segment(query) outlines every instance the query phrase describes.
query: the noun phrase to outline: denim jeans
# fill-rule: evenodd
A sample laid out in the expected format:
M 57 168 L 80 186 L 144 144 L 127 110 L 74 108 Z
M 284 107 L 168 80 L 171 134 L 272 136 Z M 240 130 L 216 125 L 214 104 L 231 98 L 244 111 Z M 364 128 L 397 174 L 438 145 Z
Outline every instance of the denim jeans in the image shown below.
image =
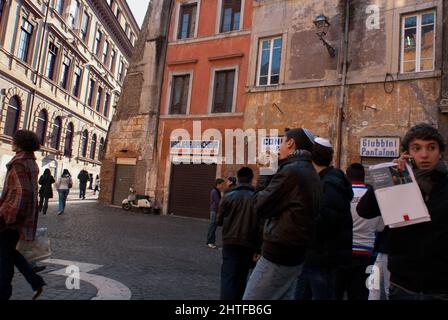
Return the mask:
M 19 240 L 19 232 L 11 229 L 6 229 L 0 233 L 0 300 L 9 300 L 12 294 L 12 281 L 14 274 L 14 264 L 23 275 L 34 291 L 46 284 L 41 277 L 34 273 L 28 262 L 16 249 L 17 244 Z
M 40 197 L 39 206 L 39 211 L 42 211 L 44 215 L 45 214 L 46 214 L 48 209 L 48 205 L 49 199 L 48 197 Z
M 69 190 L 58 190 L 59 198 L 59 211 L 63 211 L 65 210 L 66 202 L 69 192 Z
M 263 257 L 261 257 L 258 261 L 248 281 L 244 295 L 242 300 L 292 300 L 294 296 L 294 291 L 298 277 L 302 269 L 302 265 L 294 266 L 286 266 L 273 263 Z
M 79 188 L 79 197 L 80 199 L 85 197 L 86 193 L 86 189 L 87 185 L 86 183 L 80 183 L 79 186 L 80 190 Z
M 336 300 L 336 268 L 322 268 L 304 267 L 303 270 L 298 279 L 296 288 L 295 293 L 295 300 Z
M 217 222 L 216 220 L 217 216 L 217 212 L 213 211 L 211 211 L 210 214 L 210 223 L 208 229 L 207 240 L 207 244 L 215 244 L 216 240 L 216 236 Z
M 234 245 L 224 245 L 222 251 L 222 257 L 223 259 L 221 269 L 221 300 L 241 300 L 245 290 L 249 272 L 253 265 L 253 260 L 254 250 L 242 246 Z
M 412 292 L 404 289 L 393 284 L 390 285 L 389 294 L 389 299 L 392 300 L 418 300 L 422 301 L 425 300 L 441 300 L 448 301 L 448 294 L 429 294 Z

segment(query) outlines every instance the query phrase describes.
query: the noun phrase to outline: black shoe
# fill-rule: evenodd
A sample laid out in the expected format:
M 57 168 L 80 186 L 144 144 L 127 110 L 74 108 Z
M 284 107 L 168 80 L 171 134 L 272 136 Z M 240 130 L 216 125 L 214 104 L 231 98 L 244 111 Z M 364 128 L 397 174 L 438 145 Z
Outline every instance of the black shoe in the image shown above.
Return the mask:
M 41 272 L 46 269 L 46 266 L 34 266 L 32 269 L 34 273 L 38 273 Z

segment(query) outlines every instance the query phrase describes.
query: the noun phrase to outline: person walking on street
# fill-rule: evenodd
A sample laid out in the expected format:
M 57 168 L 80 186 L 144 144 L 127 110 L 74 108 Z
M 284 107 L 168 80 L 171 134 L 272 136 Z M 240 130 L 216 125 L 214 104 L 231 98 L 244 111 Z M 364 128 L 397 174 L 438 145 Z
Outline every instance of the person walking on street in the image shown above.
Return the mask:
M 55 178 L 51 175 L 51 171 L 49 169 L 45 169 L 44 173 L 39 179 L 39 185 L 41 186 L 39 191 L 39 195 L 40 199 L 39 204 L 38 211 L 43 213 L 43 215 L 46 215 L 48 208 L 48 203 L 49 199 L 53 198 L 53 190 L 52 186 L 55 182 Z
M 79 181 L 79 198 L 84 200 L 85 199 L 87 183 L 89 179 L 89 176 L 87 172 L 83 169 L 84 170 L 81 170 L 77 177 Z
M 0 300 L 9 300 L 12 294 L 12 282 L 14 275 L 14 264 L 30 284 L 34 292 L 33 301 L 43 292 L 44 280 L 34 272 L 28 262 L 16 249 L 19 239 L 26 241 L 34 241 L 36 233 L 38 220 L 38 168 L 34 152 L 40 149 L 39 139 L 34 132 L 25 130 L 18 130 L 13 137 L 12 149 L 16 154 L 7 165 L 7 170 L 3 192 L 0 198 Z
M 94 194 L 93 192 L 94 196 L 98 190 L 99 193 L 100 187 L 100 179 L 99 175 L 96 175 L 94 187 Z
M 376 233 L 384 230 L 384 224 L 380 216 L 370 220 L 360 217 L 356 211 L 356 207 L 363 195 L 367 192 L 368 188 L 365 182 L 365 171 L 363 165 L 359 163 L 353 163 L 346 169 L 346 174 L 351 182 L 354 195 L 351 205 L 351 211 L 353 223 L 352 260 L 351 265 L 341 268 L 337 278 L 336 289 L 336 295 L 338 300 L 343 300 L 344 296 L 349 300 L 367 300 L 369 295 L 369 291 L 366 285 L 368 276 L 366 272 L 367 268 L 371 265 L 371 261 L 374 249 Z
M 314 230 L 312 240 L 306 255 L 304 267 L 297 284 L 296 295 L 296 300 L 336 300 L 336 284 L 339 268 L 349 266 L 351 262 L 352 246 L 352 232 L 353 224 L 350 209 L 353 196 L 352 186 L 349 180 L 341 170 L 331 166 L 334 152 L 330 142 L 326 139 L 316 138 L 312 153 L 312 162 L 320 177 L 323 192 L 318 213 L 314 218 Z
M 217 217 L 217 225 L 222 227 L 222 243 L 221 290 L 221 300 L 241 300 L 245 291 L 249 270 L 253 267 L 255 258 L 260 252 L 262 238 L 260 232 L 262 229 L 260 219 L 253 210 L 253 202 L 252 200 L 255 190 L 251 184 L 254 175 L 252 169 L 243 166 L 237 173 L 238 184 L 225 194 L 221 201 Z
M 279 150 L 279 166 L 277 172 L 272 176 L 263 176 L 257 184 L 257 191 L 254 197 L 254 210 L 261 219 L 266 219 L 263 233 L 262 256 L 258 261 L 248 281 L 244 295 L 242 300 L 268 300 L 293 299 L 296 281 L 301 271 L 307 247 L 312 234 L 313 216 L 317 215 L 321 194 L 321 188 L 319 178 L 311 162 L 311 152 L 314 141 L 314 136 L 308 129 L 298 128 L 286 130 L 284 139 Z
M 402 140 L 401 145 L 402 153 L 396 161 L 400 170 L 404 170 L 407 162 L 413 167 L 415 177 L 432 220 L 430 221 L 407 226 L 389 229 L 389 241 L 388 268 L 390 272 L 389 300 L 448 300 L 448 197 L 448 171 L 442 159 L 442 155 L 445 150 L 445 141 L 441 134 L 429 124 L 422 123 L 411 127 Z M 360 201 L 357 207 L 358 214 L 362 217 L 367 218 L 377 217 L 381 214 L 373 189 L 369 188 L 365 195 Z
M 88 180 L 89 184 L 88 189 L 91 190 L 93 189 L 93 181 L 94 183 L 93 179 L 94 181 L 93 176 L 93 174 L 89 174 L 88 176 L 89 176 Z
M 215 183 L 215 187 L 211 190 L 210 195 L 210 222 L 207 235 L 207 246 L 210 248 L 215 249 L 217 248 L 216 243 L 216 231 L 217 227 L 216 220 L 217 213 L 222 194 L 224 190 L 225 186 L 225 181 L 222 179 L 216 179 Z
M 64 168 L 62 176 L 59 179 L 57 183 L 57 189 L 59 196 L 59 210 L 58 215 L 59 215 L 63 214 L 66 206 L 66 202 L 69 192 L 72 187 L 73 183 L 71 176 L 68 170 Z

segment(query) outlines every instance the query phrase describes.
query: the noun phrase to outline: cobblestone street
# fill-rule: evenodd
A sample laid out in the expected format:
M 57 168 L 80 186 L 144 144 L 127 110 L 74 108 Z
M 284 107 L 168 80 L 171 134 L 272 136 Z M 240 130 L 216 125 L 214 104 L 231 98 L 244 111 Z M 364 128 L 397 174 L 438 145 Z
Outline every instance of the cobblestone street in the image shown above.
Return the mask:
M 120 283 L 131 291 L 131 299 L 195 299 L 202 300 L 219 298 L 219 282 L 221 251 L 210 249 L 204 244 L 209 221 L 170 216 L 145 215 L 137 211 L 129 213 L 121 209 L 100 205 L 94 200 L 77 201 L 73 200 L 68 202 L 64 215 L 57 216 L 57 203 L 50 203 L 48 215 L 39 217 L 39 227 L 47 227 L 52 244 L 53 254 L 50 258 L 99 265 L 97 269 L 87 272 L 88 274 L 108 278 Z M 46 265 L 47 269 L 41 273 L 47 284 L 40 299 L 45 300 L 64 299 L 88 300 L 97 296 L 99 289 L 81 275 L 80 290 L 67 290 L 66 285 L 67 276 L 51 274 L 58 270 L 65 272 L 66 266 L 39 262 Z M 32 291 L 20 273 L 16 270 L 13 286 L 13 300 L 31 299 Z M 218 245 L 220 242 L 220 229 L 217 229 Z M 109 281 L 101 278 L 100 285 Z

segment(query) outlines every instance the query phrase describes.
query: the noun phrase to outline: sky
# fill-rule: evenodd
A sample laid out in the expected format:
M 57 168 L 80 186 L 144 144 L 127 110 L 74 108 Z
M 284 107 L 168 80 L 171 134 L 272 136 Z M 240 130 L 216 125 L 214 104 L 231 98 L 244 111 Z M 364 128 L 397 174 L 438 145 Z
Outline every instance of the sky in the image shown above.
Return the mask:
M 150 0 L 127 0 L 127 2 L 140 28 L 142 24 L 149 4 Z

